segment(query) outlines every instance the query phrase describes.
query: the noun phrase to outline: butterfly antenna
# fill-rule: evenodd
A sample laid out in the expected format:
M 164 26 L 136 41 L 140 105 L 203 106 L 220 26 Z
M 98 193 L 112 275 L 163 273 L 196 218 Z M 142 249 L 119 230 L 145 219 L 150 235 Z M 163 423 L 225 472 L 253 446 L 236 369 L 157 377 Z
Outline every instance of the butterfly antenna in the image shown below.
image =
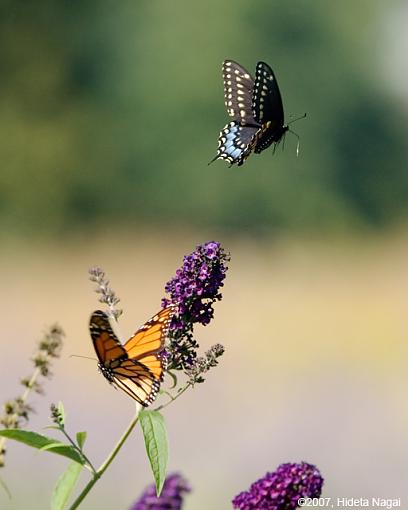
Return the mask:
M 89 359 L 94 361 L 98 361 L 94 358 L 85 356 L 77 355 L 71 354 L 73 355 L 68 356 L 71 357 L 76 357 L 80 358 Z
M 296 118 L 292 120 L 287 124 L 288 126 L 293 123 L 306 117 L 307 115 L 305 112 L 303 115 Z

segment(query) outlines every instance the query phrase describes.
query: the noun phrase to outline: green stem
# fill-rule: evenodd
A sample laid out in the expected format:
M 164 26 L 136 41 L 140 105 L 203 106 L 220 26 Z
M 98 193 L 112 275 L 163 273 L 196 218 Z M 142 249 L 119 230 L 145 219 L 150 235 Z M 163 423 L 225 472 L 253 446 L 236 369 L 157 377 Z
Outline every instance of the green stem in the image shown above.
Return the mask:
M 192 384 L 191 382 L 188 382 L 177 394 L 175 397 L 172 397 L 167 391 L 166 394 L 168 394 L 170 396 L 171 400 L 170 400 L 166 403 L 154 409 L 156 411 L 160 411 L 166 407 L 171 403 L 173 402 L 183 394 Z
M 137 408 L 136 414 L 115 447 L 104 462 L 100 467 L 95 473 L 93 477 L 88 483 L 80 494 L 70 507 L 69 510 L 73 510 L 77 509 L 84 499 L 112 462 L 120 450 L 126 440 L 136 425 L 138 421 L 139 417 L 139 408 Z
M 79 448 L 77 444 L 73 441 L 69 435 L 65 430 L 65 427 L 58 424 L 60 430 L 65 436 L 77 452 L 81 455 L 88 465 L 88 468 L 89 466 L 91 472 L 95 475 L 97 472 L 95 468 L 91 462 L 81 448 Z

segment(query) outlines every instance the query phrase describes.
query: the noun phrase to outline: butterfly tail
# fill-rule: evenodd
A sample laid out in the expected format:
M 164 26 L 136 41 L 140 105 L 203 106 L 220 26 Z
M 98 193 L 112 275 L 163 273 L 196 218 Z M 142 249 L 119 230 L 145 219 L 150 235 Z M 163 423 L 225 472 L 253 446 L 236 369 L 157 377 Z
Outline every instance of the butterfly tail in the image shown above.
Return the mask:
M 218 153 L 213 159 L 209 161 L 207 165 L 209 166 L 210 165 L 214 162 L 219 158 L 219 157 Z

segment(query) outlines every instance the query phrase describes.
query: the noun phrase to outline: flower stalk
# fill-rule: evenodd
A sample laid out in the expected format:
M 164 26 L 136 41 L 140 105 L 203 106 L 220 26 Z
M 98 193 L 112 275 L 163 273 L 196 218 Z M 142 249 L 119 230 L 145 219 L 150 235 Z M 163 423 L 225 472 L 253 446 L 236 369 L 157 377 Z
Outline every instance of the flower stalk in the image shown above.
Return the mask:
M 119 452 L 125 442 L 135 427 L 138 421 L 141 408 L 140 404 L 136 404 L 136 412 L 134 417 L 128 426 L 116 445 L 112 451 L 98 469 L 94 473 L 92 478 L 84 488 L 69 508 L 69 510 L 73 510 L 77 509 L 84 499 L 111 464 Z
M 44 393 L 40 381 L 41 377 L 50 378 L 52 375 L 50 368 L 53 359 L 59 357 L 61 351 L 63 338 L 65 335 L 64 331 L 56 324 L 48 329 L 41 340 L 39 341 L 37 350 L 32 359 L 34 370 L 30 376 L 22 379 L 21 383 L 24 388 L 23 393 L 14 399 L 6 402 L 3 406 L 4 413 L 0 417 L 0 424 L 7 428 L 19 428 L 29 420 L 29 415 L 35 410 L 27 402 L 31 392 L 40 393 Z M 5 463 L 6 443 L 6 438 L 2 437 L 0 440 L 0 467 L 4 467 Z

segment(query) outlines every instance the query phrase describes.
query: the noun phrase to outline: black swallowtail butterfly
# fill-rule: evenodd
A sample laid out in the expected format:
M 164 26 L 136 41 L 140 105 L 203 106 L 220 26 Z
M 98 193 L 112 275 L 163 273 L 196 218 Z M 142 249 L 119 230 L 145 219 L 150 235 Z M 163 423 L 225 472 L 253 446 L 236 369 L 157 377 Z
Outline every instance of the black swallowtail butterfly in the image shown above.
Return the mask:
M 231 60 L 225 60 L 222 67 L 224 87 L 225 104 L 229 115 L 234 119 L 224 127 L 219 136 L 217 154 L 210 163 L 218 159 L 223 159 L 229 162 L 231 167 L 234 163 L 241 166 L 252 152 L 260 153 L 274 143 L 274 150 L 290 127 L 284 123 L 284 116 L 282 100 L 276 78 L 271 68 L 265 62 L 258 62 L 256 68 L 256 76 L 255 81 L 251 76 L 240 64 Z

